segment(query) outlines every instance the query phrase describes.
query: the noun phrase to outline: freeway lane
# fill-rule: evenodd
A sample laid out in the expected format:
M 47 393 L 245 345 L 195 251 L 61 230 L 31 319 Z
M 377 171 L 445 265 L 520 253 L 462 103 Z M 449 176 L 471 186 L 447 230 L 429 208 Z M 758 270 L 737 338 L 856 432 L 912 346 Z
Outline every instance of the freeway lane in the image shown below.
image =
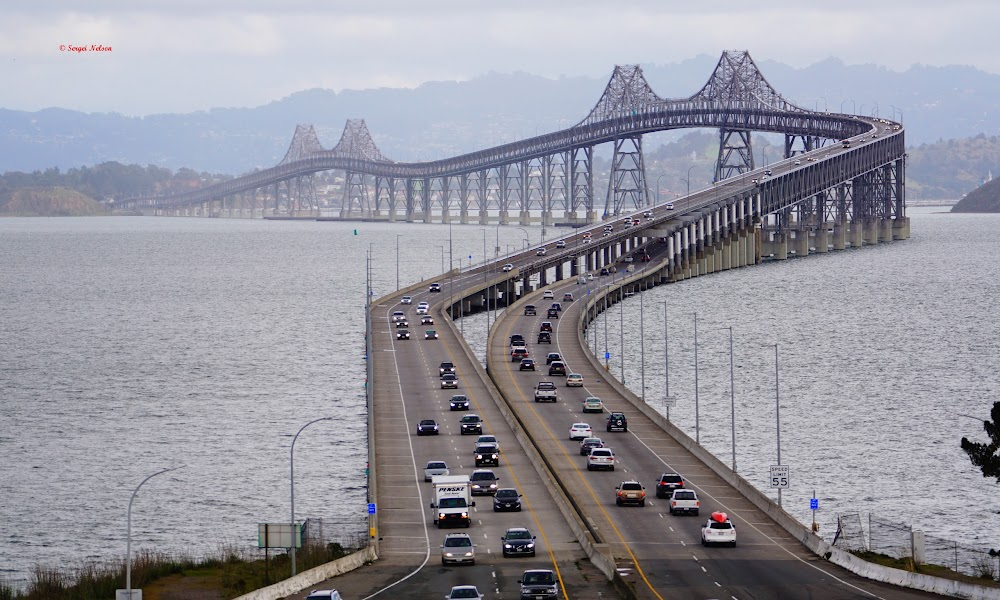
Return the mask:
M 576 329 L 583 302 L 564 303 L 561 319 L 552 319 L 556 332 L 553 346 L 533 344 L 543 316 L 525 317 L 517 307 L 503 316 L 495 329 L 489 346 L 491 372 L 510 404 L 531 431 L 586 514 L 622 566 L 635 568 L 635 583 L 643 597 L 668 598 L 911 598 L 935 596 L 867 581 L 816 557 L 652 422 L 639 413 L 606 382 L 604 369 L 596 369 L 586 357 Z M 546 377 L 541 373 L 519 372 L 509 358 L 507 341 L 514 332 L 526 336 L 532 357 L 539 361 L 549 350 L 562 353 L 572 372 L 584 374 L 586 388 L 566 388 L 560 377 Z M 615 451 L 619 461 L 615 472 L 588 472 L 577 443 L 568 441 L 568 428 L 575 421 L 589 422 Z M 670 516 L 666 501 L 656 499 L 653 490 L 659 473 L 680 472 L 701 497 L 702 513 L 697 517 Z M 700 544 L 700 527 L 715 509 L 728 512 L 738 530 L 737 548 L 703 548 Z M 605 432 L 603 416 L 581 414 L 581 400 L 591 394 L 602 398 L 610 410 L 623 410 L 629 417 L 629 432 Z M 645 485 L 648 493 L 646 507 L 615 507 L 614 488 L 618 482 L 635 478 Z M 539 405 L 531 401 L 534 383 L 546 379 L 558 382 L 559 402 Z M 579 296 L 584 288 L 572 278 L 549 287 L 558 299 L 567 291 Z M 542 308 L 549 306 L 537 291 L 526 300 Z

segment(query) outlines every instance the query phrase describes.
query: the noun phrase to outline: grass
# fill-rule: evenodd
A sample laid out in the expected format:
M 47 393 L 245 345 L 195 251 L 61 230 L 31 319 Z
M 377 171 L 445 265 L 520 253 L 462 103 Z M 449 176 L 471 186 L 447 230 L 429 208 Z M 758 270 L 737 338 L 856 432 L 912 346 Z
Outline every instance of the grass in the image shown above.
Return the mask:
M 290 557 L 283 553 L 272 556 L 267 564 L 258 552 L 223 546 L 214 556 L 199 560 L 144 551 L 133 556 L 131 575 L 133 589 L 143 589 L 145 600 L 227 600 L 285 579 L 291 576 Z M 125 588 L 126 570 L 125 560 L 101 564 L 89 564 L 73 572 L 36 566 L 25 589 L 19 590 L 0 580 L 0 600 L 114 600 L 115 590 Z M 297 567 L 300 572 L 348 555 L 353 550 L 334 544 L 307 544 L 297 551 Z
M 896 558 L 883 554 L 866 551 L 852 551 L 851 553 L 866 561 L 893 568 L 926 575 L 988 587 L 1000 588 L 1000 581 L 996 581 L 996 573 L 990 564 L 984 564 L 979 570 L 978 576 L 967 575 L 939 565 L 925 564 L 915 564 L 910 557 Z

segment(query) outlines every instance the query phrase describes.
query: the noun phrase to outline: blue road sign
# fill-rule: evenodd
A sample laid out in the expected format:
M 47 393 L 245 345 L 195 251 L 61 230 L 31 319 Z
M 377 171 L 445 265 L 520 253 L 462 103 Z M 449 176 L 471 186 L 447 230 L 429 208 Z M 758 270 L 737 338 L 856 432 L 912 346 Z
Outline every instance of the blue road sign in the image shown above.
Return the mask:
M 819 506 L 818 499 L 816 498 L 811 498 L 810 501 L 810 509 L 813 510 L 818 510 Z
M 609 352 L 605 352 L 605 360 L 609 360 L 610 358 L 610 354 Z
M 374 503 L 368 503 L 367 507 L 368 509 L 368 514 L 373 516 L 376 512 L 376 504 Z

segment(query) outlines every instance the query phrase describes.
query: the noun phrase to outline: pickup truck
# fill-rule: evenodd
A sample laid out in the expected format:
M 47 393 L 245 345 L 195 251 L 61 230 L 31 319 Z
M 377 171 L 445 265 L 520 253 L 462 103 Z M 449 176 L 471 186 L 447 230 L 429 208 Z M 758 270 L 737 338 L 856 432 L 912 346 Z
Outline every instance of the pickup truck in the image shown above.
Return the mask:
M 542 381 L 537 384 L 534 391 L 534 398 L 535 402 L 547 401 L 556 402 L 557 400 L 557 392 L 555 384 L 549 381 Z
M 690 513 L 698 515 L 700 506 L 700 502 L 695 491 L 690 489 L 675 489 L 671 497 L 669 503 L 669 511 L 671 515 Z

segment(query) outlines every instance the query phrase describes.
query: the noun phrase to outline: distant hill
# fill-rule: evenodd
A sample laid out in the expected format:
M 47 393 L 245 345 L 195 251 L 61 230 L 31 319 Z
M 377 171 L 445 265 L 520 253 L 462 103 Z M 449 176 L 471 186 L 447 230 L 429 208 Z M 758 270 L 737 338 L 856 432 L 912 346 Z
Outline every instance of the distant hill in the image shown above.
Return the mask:
M 0 195 L 0 216 L 95 216 L 107 214 L 103 206 L 95 200 L 77 191 L 62 187 L 50 187 L 48 188 L 28 188 L 11 191 Z
M 976 189 L 970 192 L 955 205 L 950 212 L 973 213 L 995 213 L 1000 212 L 1000 179 L 993 179 Z
M 607 64 L 607 76 L 550 79 L 525 73 L 489 73 L 472 80 L 428 82 L 413 89 L 305 90 L 256 108 L 218 108 L 186 114 L 166 114 L 132 117 L 111 113 L 82 113 L 53 107 L 35 112 L 0 110 L 0 171 L 43 171 L 52 167 L 64 169 L 113 162 L 237 175 L 276 164 L 284 155 L 297 123 L 312 123 L 325 147 L 335 146 L 347 118 L 364 118 L 382 152 L 394 160 L 425 160 L 449 156 L 570 126 L 583 118 L 597 100 L 614 66 Z M 764 75 L 784 96 L 806 108 L 880 115 L 905 121 L 908 145 L 1000 133 L 1000 77 L 966 66 L 932 67 L 916 66 L 899 73 L 874 65 L 848 65 L 831 58 L 801 69 L 769 61 L 759 63 Z M 676 63 L 643 65 L 648 81 L 660 96 L 678 98 L 694 94 L 705 82 L 719 57 L 703 55 Z M 679 139 L 680 133 L 666 135 L 668 139 Z

